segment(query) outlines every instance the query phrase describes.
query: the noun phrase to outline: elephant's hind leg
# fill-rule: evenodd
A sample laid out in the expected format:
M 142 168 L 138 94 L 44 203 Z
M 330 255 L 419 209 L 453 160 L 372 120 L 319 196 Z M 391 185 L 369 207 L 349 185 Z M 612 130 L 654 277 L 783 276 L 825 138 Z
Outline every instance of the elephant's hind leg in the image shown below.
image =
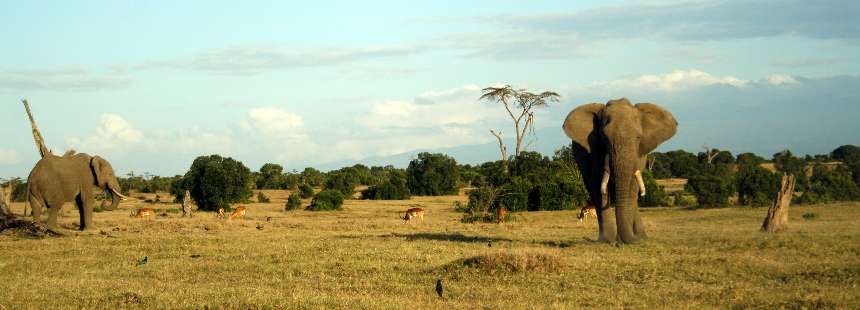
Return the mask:
M 76 200 L 76 204 L 78 208 L 79 212 L 79 216 L 80 230 L 86 230 L 94 228 L 93 221 L 93 206 L 94 202 L 90 201 L 86 198 L 81 195 L 79 195 Z
M 638 210 L 637 210 L 634 221 L 633 228 L 635 236 L 640 239 L 647 239 L 647 233 L 646 235 L 645 225 L 641 218 L 640 214 L 639 214 Z

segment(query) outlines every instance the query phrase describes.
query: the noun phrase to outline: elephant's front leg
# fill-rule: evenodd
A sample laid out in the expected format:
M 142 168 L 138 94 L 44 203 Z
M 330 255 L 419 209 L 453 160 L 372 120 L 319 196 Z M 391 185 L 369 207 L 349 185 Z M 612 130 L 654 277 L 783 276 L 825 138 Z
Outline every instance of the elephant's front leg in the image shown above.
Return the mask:
M 598 242 L 609 243 L 613 243 L 617 242 L 617 232 L 615 222 L 615 209 L 610 207 L 607 205 L 605 206 L 601 206 L 596 208 L 597 212 L 598 223 L 599 229 L 599 237 Z
M 633 227 L 634 233 L 636 237 L 642 239 L 646 239 L 647 235 L 645 230 L 645 226 L 641 218 L 639 211 L 637 210 L 635 215 Z
M 80 230 L 85 230 L 94 229 L 95 227 L 93 224 L 93 210 L 95 202 L 93 197 L 89 197 L 85 194 L 81 194 L 77 202 L 79 208 L 80 220 Z

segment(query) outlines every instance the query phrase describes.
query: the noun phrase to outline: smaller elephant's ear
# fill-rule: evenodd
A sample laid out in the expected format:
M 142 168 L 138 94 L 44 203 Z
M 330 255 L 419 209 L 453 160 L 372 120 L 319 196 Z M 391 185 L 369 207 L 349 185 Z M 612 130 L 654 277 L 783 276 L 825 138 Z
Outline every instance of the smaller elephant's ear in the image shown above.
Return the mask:
M 643 132 L 643 136 L 640 145 L 640 155 L 643 156 L 649 153 L 662 143 L 674 136 L 677 130 L 677 122 L 671 113 L 658 105 L 650 103 L 640 103 L 635 105 L 641 114 L 641 121 Z
M 596 148 L 599 148 L 602 144 L 598 131 L 599 127 L 599 114 L 605 105 L 598 103 L 591 103 L 579 106 L 569 113 L 564 122 L 563 129 L 566 135 L 573 141 L 590 153 Z
M 104 159 L 98 156 L 94 156 L 91 160 L 90 165 L 92 169 L 96 180 L 96 184 L 101 187 L 105 186 L 107 179 L 103 177 L 101 172 L 103 168 L 102 167 L 107 163 Z

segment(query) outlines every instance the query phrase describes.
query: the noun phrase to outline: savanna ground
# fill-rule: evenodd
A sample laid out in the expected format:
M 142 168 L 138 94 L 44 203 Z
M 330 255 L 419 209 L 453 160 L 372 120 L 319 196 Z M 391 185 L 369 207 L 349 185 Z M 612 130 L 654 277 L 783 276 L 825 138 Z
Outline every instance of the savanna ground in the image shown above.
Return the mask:
M 67 204 L 60 222 L 65 236 L 37 240 L 7 232 L 0 235 L 0 309 L 105 308 L 419 308 L 581 308 L 860 308 L 860 204 L 792 206 L 789 231 L 774 235 L 758 233 L 766 208 L 734 208 L 695 210 L 671 209 L 642 209 L 650 237 L 647 243 L 620 247 L 589 242 L 596 234 L 596 222 L 578 223 L 574 211 L 518 213 L 505 224 L 462 224 L 452 202 L 465 200 L 464 196 L 416 197 L 409 201 L 347 201 L 342 212 L 282 211 L 285 193 L 268 191 L 273 203 L 249 205 L 246 219 L 222 220 L 207 212 L 198 212 L 194 218 L 183 218 L 177 213 L 142 219 L 128 217 L 132 209 L 152 206 L 162 212 L 179 207 L 175 204 L 150 204 L 132 199 L 116 211 L 96 213 L 94 232 L 76 232 L 77 211 Z M 408 225 L 397 217 L 412 204 L 427 209 L 424 221 Z M 435 279 L 443 279 L 445 298 L 435 296 Z M 15 203 L 12 210 L 20 214 L 24 205 Z M 145 256 L 149 258 L 144 266 L 137 263 Z

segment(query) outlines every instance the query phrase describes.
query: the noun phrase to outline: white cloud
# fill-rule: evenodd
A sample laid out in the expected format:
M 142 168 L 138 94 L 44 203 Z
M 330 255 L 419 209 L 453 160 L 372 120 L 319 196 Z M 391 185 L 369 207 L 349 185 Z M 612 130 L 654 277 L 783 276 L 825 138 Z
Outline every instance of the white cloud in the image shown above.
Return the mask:
M 481 94 L 479 87 L 471 85 L 439 91 L 423 92 L 411 101 L 397 100 L 387 101 L 373 105 L 370 112 L 359 119 L 360 123 L 373 130 L 435 128 L 466 126 L 491 119 L 502 114 L 492 113 L 501 111 L 492 109 L 487 105 L 477 101 Z
M 22 159 L 18 152 L 14 150 L 8 149 L 0 149 L 0 165 L 13 165 L 21 163 Z
M 742 87 L 746 86 L 747 82 L 738 78 L 731 76 L 718 77 L 702 71 L 696 70 L 676 70 L 665 74 L 654 74 L 642 75 L 633 79 L 622 79 L 605 82 L 595 82 L 590 87 L 597 88 L 620 89 L 640 89 L 666 91 L 668 92 L 689 89 L 708 85 L 721 84 Z
M 139 145 L 144 139 L 143 133 L 137 129 L 128 121 L 120 115 L 111 113 L 106 113 L 101 115 L 99 125 L 95 130 L 95 134 L 87 138 L 83 139 L 72 137 L 66 139 L 66 143 L 72 148 L 79 150 L 110 151 L 120 150 Z
M 125 73 L 119 72 L 106 73 L 96 72 L 84 68 L 76 67 L 64 67 L 66 68 L 43 70 L 25 69 L 27 70 L 18 69 L 0 70 L 0 91 L 5 90 L 13 90 L 17 91 L 24 90 L 100 90 L 126 87 L 129 83 L 130 79 Z
M 770 84 L 776 86 L 792 84 L 798 84 L 799 82 L 793 77 L 789 75 L 778 74 L 774 74 L 765 78 L 765 81 Z
M 304 136 L 303 129 L 304 125 L 302 117 L 294 114 L 289 113 L 282 109 L 271 107 L 250 108 L 247 119 L 243 120 L 239 125 L 245 129 L 254 129 L 265 135 L 270 135 L 283 138 L 300 138 Z

